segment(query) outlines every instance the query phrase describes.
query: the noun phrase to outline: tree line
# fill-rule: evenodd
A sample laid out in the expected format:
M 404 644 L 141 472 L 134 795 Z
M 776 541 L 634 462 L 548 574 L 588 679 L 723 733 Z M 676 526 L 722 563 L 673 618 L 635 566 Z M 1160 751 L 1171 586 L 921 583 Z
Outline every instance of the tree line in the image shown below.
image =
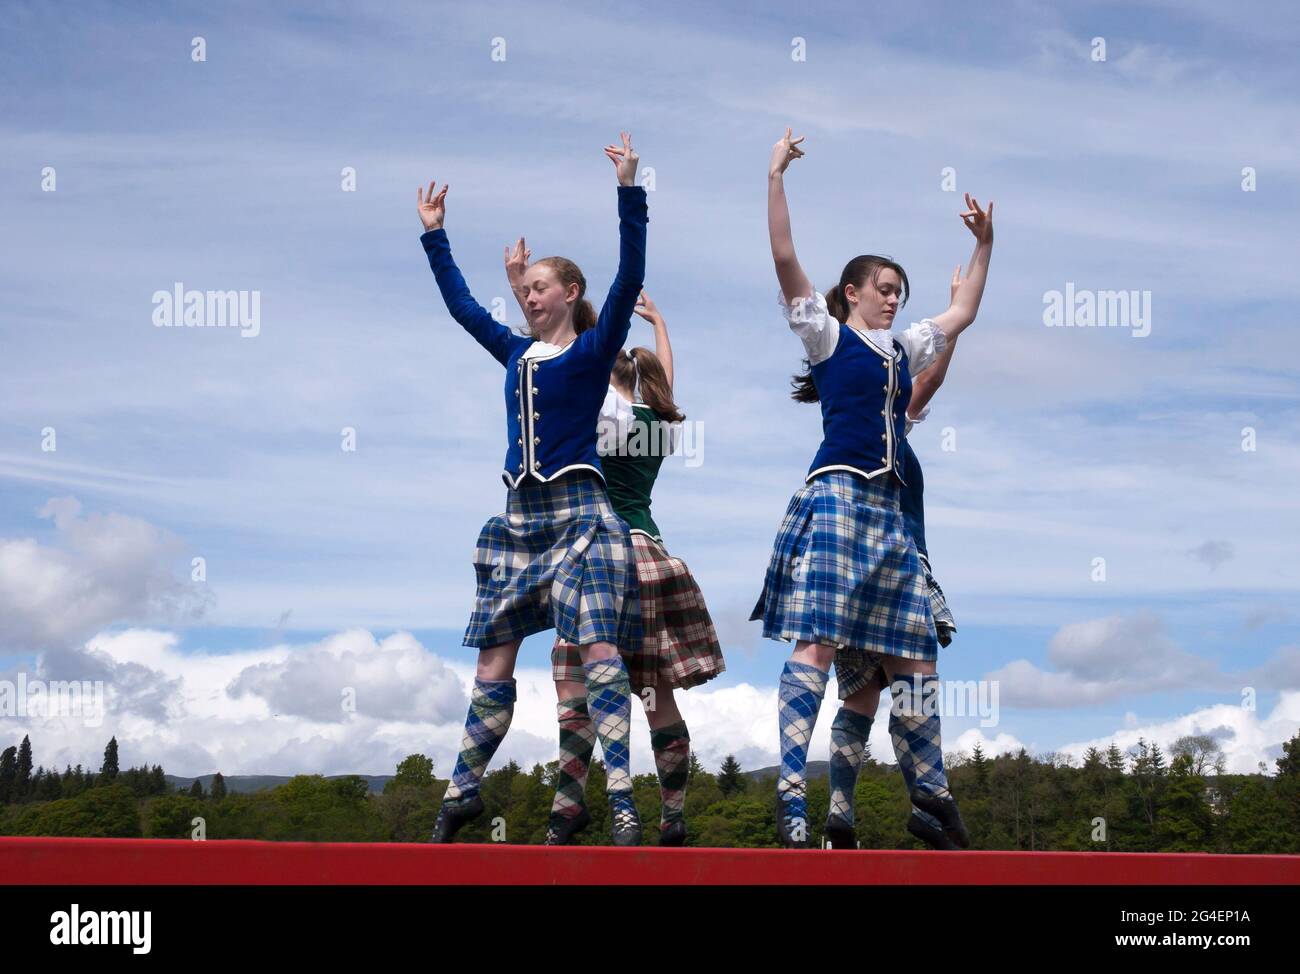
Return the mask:
M 1273 774 L 1226 774 L 1221 750 L 1210 736 L 1187 736 L 1173 743 L 1167 756 L 1157 744 L 1142 741 L 1126 751 L 1090 749 L 1078 764 L 1067 755 L 1008 753 L 989 758 L 978 745 L 972 753 L 944 755 L 949 777 L 976 850 L 1300 853 L 1300 731 L 1285 744 Z M 428 839 L 447 781 L 435 777 L 432 759 L 415 753 L 402 761 L 379 795 L 359 776 L 298 775 L 279 787 L 255 793 L 231 793 L 219 773 L 206 791 L 197 779 L 188 788 L 168 789 L 161 766 L 118 769 L 117 741 L 109 741 L 100 771 L 32 769 L 32 743 L 27 738 L 0 753 L 0 834 L 322 841 L 422 842 Z M 774 774 L 746 774 L 732 755 L 715 772 L 706 771 L 692 755 L 687 795 L 688 846 L 775 848 Z M 486 775 L 481 784 L 486 813 L 461 831 L 460 842 L 542 843 L 559 767 L 554 762 L 525 769 L 512 761 Z M 893 849 L 921 848 L 904 829 L 910 807 L 898 769 L 867 758 L 856 791 L 856 828 L 862 848 Z M 597 845 L 609 842 L 604 765 L 592 762 L 587 789 L 592 822 L 577 844 Z M 659 814 L 659 786 L 653 773 L 634 777 L 634 796 L 652 845 Z M 829 805 L 828 780 L 823 776 L 809 781 L 809 816 L 816 844 Z

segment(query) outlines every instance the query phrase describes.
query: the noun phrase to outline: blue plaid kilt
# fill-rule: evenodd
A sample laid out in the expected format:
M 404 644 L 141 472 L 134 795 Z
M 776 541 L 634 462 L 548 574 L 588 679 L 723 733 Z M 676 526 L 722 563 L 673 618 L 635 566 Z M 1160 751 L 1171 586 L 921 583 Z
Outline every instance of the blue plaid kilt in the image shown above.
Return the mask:
M 507 492 L 507 510 L 487 520 L 480 533 L 474 557 L 477 586 L 474 610 L 463 640 L 464 645 L 484 649 L 553 628 L 562 640 L 581 645 L 604 642 L 616 645 L 633 675 L 653 673 L 654 659 L 643 660 L 639 584 L 633 545 L 628 525 L 614 514 L 603 482 L 593 472 L 577 471 L 547 483 L 531 483 Z
M 866 684 L 875 674 L 864 675 L 882 654 L 929 661 L 938 658 L 938 642 L 924 570 L 900 512 L 898 484 L 889 476 L 867 479 L 846 471 L 831 471 L 820 474 L 793 494 L 778 532 L 762 590 L 750 619 L 762 619 L 764 637 L 794 641 L 810 641 L 837 647 L 836 673 L 842 697 L 846 686 Z

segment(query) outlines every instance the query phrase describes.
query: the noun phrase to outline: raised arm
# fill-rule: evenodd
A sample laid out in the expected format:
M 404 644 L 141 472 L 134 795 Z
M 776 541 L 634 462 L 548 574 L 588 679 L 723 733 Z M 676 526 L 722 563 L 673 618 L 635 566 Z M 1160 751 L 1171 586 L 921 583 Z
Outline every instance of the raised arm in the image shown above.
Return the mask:
M 620 258 L 616 275 L 599 314 L 592 338 L 601 353 L 611 364 L 627 339 L 632 315 L 645 277 L 646 231 L 648 212 L 645 188 L 634 184 L 639 157 L 632 148 L 630 133 L 623 132 L 622 147 L 606 146 L 604 152 L 615 165 L 619 184 L 617 188 L 620 225 Z
M 524 279 L 528 266 L 528 259 L 531 255 L 531 251 L 527 249 L 523 237 L 520 237 L 513 250 L 507 246 L 504 252 L 504 261 L 506 274 L 509 285 L 524 316 L 524 320 L 528 321 L 528 313 L 525 301 L 527 290 L 524 284 Z
M 669 388 L 673 388 L 673 357 L 665 320 L 655 304 L 642 289 L 640 296 L 640 300 L 634 309 L 636 314 L 652 324 L 655 336 L 655 354 L 664 370 Z
M 789 212 L 783 182 L 784 173 L 790 162 L 805 155 L 798 145 L 804 138 L 791 139 L 792 130 L 788 127 L 785 136 L 774 145 L 769 166 L 768 203 L 768 219 L 770 243 L 777 277 L 787 303 L 792 303 L 799 298 L 811 296 L 814 292 L 813 286 L 798 261 L 793 243 Z
M 993 202 L 989 201 L 987 213 L 980 208 L 978 202 L 968 194 L 964 194 L 969 210 L 961 214 L 964 223 L 976 238 L 976 245 L 972 255 L 966 277 L 953 297 L 952 303 L 946 311 L 932 319 L 948 338 L 950 344 L 964 329 L 974 321 L 979 307 L 986 281 L 993 240 L 993 226 L 992 222 Z
M 957 335 L 947 341 L 943 352 L 937 357 L 932 365 L 912 379 L 912 391 L 908 409 L 908 416 L 915 420 L 922 416 L 932 398 L 944 381 L 957 341 Z M 961 266 L 957 265 L 950 286 L 950 308 L 956 301 L 962 282 Z
M 425 229 L 421 241 L 443 299 L 452 317 L 484 348 L 504 366 L 507 362 L 513 343 L 524 340 L 513 334 L 474 299 L 453 259 L 443 222 L 445 215 L 445 199 L 449 186 L 445 185 L 435 194 L 435 182 L 430 181 L 427 198 L 422 188 L 417 193 L 419 214 Z

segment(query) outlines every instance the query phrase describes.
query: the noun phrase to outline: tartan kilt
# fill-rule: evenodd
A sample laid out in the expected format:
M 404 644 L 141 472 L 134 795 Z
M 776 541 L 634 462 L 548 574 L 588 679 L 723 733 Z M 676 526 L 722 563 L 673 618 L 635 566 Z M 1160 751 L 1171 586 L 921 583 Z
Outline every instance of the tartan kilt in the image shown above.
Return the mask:
M 858 653 L 842 654 L 846 667 L 835 667 L 843 696 L 847 664 L 856 659 L 871 660 L 871 654 L 926 660 L 937 659 L 938 643 L 925 576 L 915 545 L 907 531 L 900 511 L 898 484 L 889 476 L 867 479 L 845 471 L 827 471 L 803 486 L 792 496 L 777 535 L 762 590 L 750 618 L 763 621 L 763 635 L 768 638 L 822 643 Z
M 633 676 L 632 687 L 638 692 L 646 686 L 665 686 L 675 689 L 685 689 L 705 683 L 725 670 L 721 647 L 699 586 L 682 560 L 669 555 L 664 547 L 645 532 L 635 529 L 631 531 L 638 573 L 644 654 L 654 662 L 652 673 Z M 554 680 L 581 682 L 584 677 L 576 646 L 558 640 L 552 651 L 552 670 Z
M 943 591 L 933 574 L 928 557 L 924 554 L 919 554 L 920 561 L 925 574 L 929 600 L 939 642 L 942 647 L 947 647 L 952 641 L 952 636 L 956 633 L 957 629 L 953 615 L 947 605 Z
M 642 650 L 638 579 L 629 527 L 613 513 L 603 482 L 593 472 L 577 471 L 547 483 L 532 483 L 507 492 L 507 511 L 489 518 L 480 532 L 473 561 L 477 582 L 475 606 L 462 643 L 484 649 L 554 628 L 561 639 L 582 645 L 605 641 L 617 646 L 632 674 L 649 672 L 654 662 Z

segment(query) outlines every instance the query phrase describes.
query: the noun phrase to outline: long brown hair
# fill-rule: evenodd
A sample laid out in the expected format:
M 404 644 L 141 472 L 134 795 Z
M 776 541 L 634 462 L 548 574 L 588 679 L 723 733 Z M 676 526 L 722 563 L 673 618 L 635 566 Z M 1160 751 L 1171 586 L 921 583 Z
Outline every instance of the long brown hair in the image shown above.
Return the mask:
M 869 254 L 856 256 L 844 267 L 838 284 L 825 294 L 827 307 L 831 316 L 840 323 L 847 323 L 851 308 L 845 296 L 845 287 L 850 284 L 861 290 L 868 282 L 874 284 L 882 270 L 887 268 L 896 271 L 901 281 L 901 295 L 898 307 L 902 308 L 906 303 L 910 293 L 910 285 L 906 273 L 898 263 L 887 257 Z M 792 377 L 792 399 L 802 403 L 815 403 L 821 400 L 811 374 L 811 363 L 805 359 L 803 371 Z
M 644 347 L 636 347 L 625 353 L 620 353 L 616 358 L 611 375 L 612 383 L 636 391 L 638 374 L 640 379 L 639 386 L 642 401 L 653 410 L 658 418 L 670 422 L 677 422 L 685 419 L 685 415 L 677 408 L 663 365 L 653 351 Z
M 596 326 L 597 317 L 591 302 L 585 298 L 587 284 L 583 274 L 575 263 L 564 257 L 553 256 L 540 259 L 534 263 L 549 266 L 563 288 L 567 289 L 570 284 L 578 285 L 579 290 L 573 311 L 573 322 L 576 335 Z M 530 325 L 528 331 L 529 337 L 533 337 Z

